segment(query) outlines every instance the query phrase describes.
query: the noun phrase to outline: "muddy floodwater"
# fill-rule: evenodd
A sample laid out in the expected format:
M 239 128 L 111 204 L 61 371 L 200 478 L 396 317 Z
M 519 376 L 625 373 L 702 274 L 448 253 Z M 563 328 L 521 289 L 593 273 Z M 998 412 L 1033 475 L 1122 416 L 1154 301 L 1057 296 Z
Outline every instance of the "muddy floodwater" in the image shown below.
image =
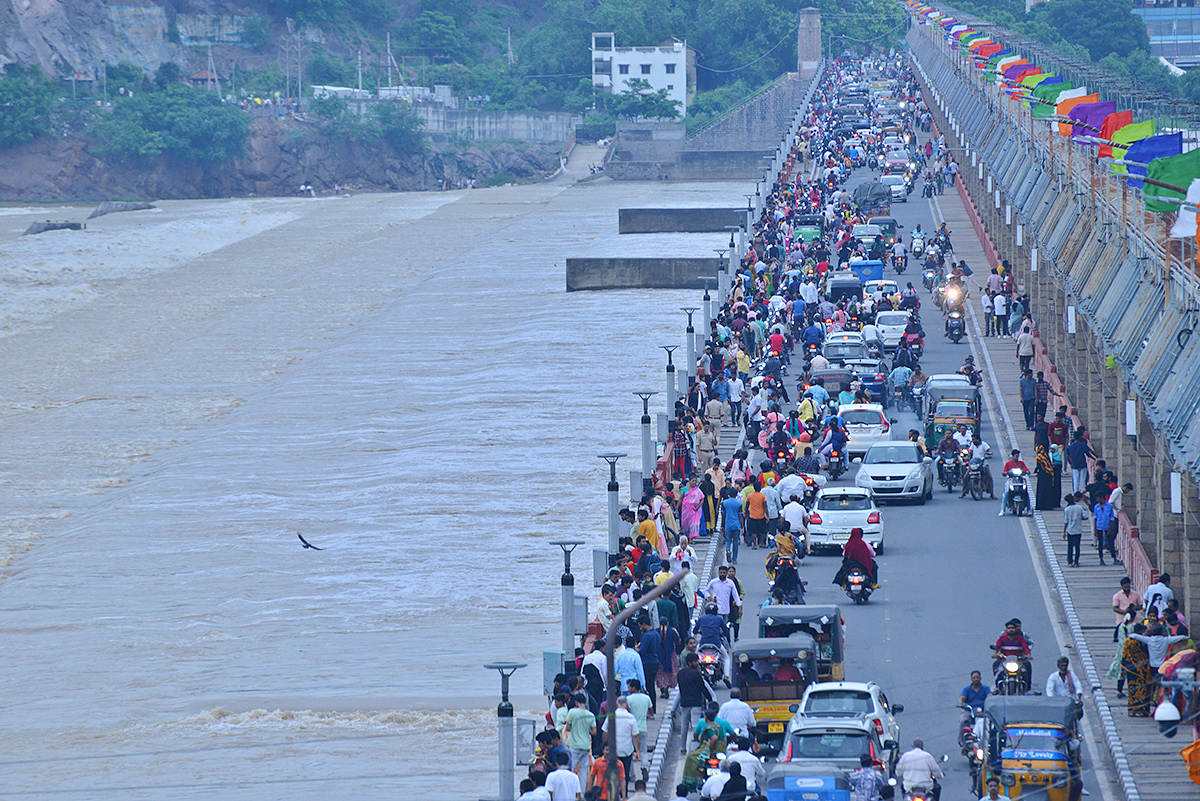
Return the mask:
M 163 202 L 155 210 L 98 217 L 84 231 L 18 236 L 33 219 L 83 219 L 90 208 L 0 208 L 0 793 L 0 797 L 295 799 L 416 797 L 472 800 L 495 793 L 497 675 L 481 667 L 493 659 L 530 662 L 515 678 L 518 710 L 541 710 L 541 653 L 559 645 L 561 553 L 547 541 L 569 536 L 604 545 L 606 469 L 596 453 L 623 450 L 622 483 L 639 462 L 639 388 L 663 389 L 665 358 L 657 346 L 683 342 L 683 305 L 698 305 L 699 293 L 674 291 L 564 292 L 564 257 L 571 255 L 711 255 L 727 234 L 617 236 L 617 208 L 650 205 L 731 205 L 741 201 L 741 184 L 614 184 L 603 181 L 450 192 L 324 198 Z M 591 588 L 589 559 L 579 583 Z M 323 551 L 303 549 L 297 532 Z

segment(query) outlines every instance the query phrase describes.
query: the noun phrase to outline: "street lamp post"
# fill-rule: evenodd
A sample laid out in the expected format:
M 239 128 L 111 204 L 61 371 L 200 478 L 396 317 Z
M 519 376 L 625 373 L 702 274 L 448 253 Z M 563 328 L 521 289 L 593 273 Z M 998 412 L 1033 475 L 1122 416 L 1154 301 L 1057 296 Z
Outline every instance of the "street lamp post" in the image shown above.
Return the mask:
M 484 668 L 497 670 L 500 674 L 502 685 L 502 698 L 497 710 L 499 733 L 499 801 L 515 801 L 514 777 L 515 765 L 513 704 L 509 701 L 509 678 L 516 670 L 526 667 L 528 663 L 507 662 L 485 663 Z
M 655 454 L 651 439 L 651 418 L 649 412 L 649 401 L 652 396 L 659 393 L 656 391 L 642 391 L 633 393 L 643 401 L 643 414 L 641 419 L 642 433 L 641 449 L 642 453 L 642 489 L 643 497 L 652 493 L 653 487 L 653 474 L 655 466 Z
M 607 487 L 608 537 L 608 552 L 611 560 L 619 553 L 620 517 L 619 518 L 620 504 L 619 495 L 620 485 L 617 479 L 616 466 L 618 460 L 627 455 L 623 453 L 606 453 L 598 455 L 598 458 L 604 459 L 610 467 L 610 475 Z
M 582 540 L 555 540 L 550 543 L 561 548 L 564 556 L 564 571 L 561 577 L 562 609 L 562 642 L 564 665 L 564 672 L 575 672 L 566 670 L 565 665 L 574 666 L 575 652 L 574 587 L 574 577 L 571 571 L 571 554 L 573 550 L 584 543 Z M 615 470 L 615 459 L 613 463 Z
M 666 406 L 668 417 L 673 419 L 675 415 L 675 406 L 677 398 L 676 370 L 672 360 L 672 355 L 674 350 L 678 349 L 679 345 L 659 346 L 667 352 L 668 359 L 668 363 L 666 367 L 667 387 L 667 402 Z
M 703 310 L 704 314 L 704 326 L 698 340 L 697 347 L 698 354 L 703 352 L 703 343 L 708 336 L 711 330 L 711 325 L 714 318 L 712 306 L 712 300 L 710 292 L 711 284 L 719 279 L 717 276 L 699 276 L 698 279 L 704 282 Z
M 727 262 L 724 254 L 729 252 L 727 248 L 713 249 L 718 255 L 718 273 L 717 278 L 718 308 L 723 304 L 726 297 L 725 288 L 728 276 L 727 271 Z
M 687 378 L 685 392 L 689 391 L 694 377 L 697 354 L 696 352 L 695 331 L 693 324 L 693 316 L 695 312 L 699 311 L 699 307 L 680 307 L 687 315 L 688 319 L 685 342 L 687 354 L 687 360 L 684 373 Z

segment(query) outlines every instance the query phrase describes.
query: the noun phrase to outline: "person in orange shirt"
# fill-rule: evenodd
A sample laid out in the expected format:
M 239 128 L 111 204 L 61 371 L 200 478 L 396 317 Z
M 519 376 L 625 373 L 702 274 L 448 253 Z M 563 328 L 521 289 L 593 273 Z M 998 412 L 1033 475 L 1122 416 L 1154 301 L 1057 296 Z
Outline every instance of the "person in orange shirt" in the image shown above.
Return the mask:
M 747 544 L 753 548 L 766 547 L 768 528 L 767 503 L 766 495 L 762 493 L 762 485 L 760 480 L 756 478 L 753 482 L 753 490 L 746 495 L 745 502 Z
M 589 771 L 585 791 L 597 786 L 601 788 L 600 800 L 607 801 L 608 797 L 608 790 L 606 774 L 608 768 L 607 761 L 609 754 L 609 749 L 607 743 L 604 747 L 603 756 L 593 760 L 592 765 Z M 619 800 L 624 801 L 627 797 L 627 781 L 623 763 L 617 759 Z

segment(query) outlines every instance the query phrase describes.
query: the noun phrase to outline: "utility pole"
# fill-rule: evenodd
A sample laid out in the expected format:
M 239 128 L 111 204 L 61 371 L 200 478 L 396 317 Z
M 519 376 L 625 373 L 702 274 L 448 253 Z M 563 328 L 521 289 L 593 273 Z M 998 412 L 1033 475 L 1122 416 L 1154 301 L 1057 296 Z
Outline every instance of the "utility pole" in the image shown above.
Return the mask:
M 393 85 L 392 80 L 392 55 L 390 45 L 390 30 L 387 34 L 386 43 L 387 71 L 388 87 L 391 89 Z
M 511 34 L 511 27 L 508 27 L 507 32 L 507 56 L 509 65 L 512 66 L 515 62 L 515 60 L 512 49 Z
M 360 46 L 357 56 L 357 91 L 356 95 L 357 101 L 357 113 L 360 118 L 362 114 L 362 50 Z

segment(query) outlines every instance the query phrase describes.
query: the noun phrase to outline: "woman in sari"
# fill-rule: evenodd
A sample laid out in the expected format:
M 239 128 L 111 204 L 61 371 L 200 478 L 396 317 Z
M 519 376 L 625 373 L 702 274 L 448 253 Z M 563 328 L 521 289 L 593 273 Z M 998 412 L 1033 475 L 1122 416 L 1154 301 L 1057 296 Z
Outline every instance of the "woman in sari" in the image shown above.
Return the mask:
M 701 788 L 707 777 L 704 770 L 707 759 L 725 751 L 727 744 L 723 736 L 722 728 L 714 722 L 705 725 L 700 735 L 700 742 L 697 748 L 688 753 L 684 765 L 682 782 L 690 790 L 695 790 Z M 687 737 L 688 732 L 684 732 L 682 736 Z
M 1136 618 L 1136 612 L 1128 612 L 1116 629 L 1117 645 L 1116 653 L 1106 674 L 1106 678 L 1116 681 L 1117 691 L 1117 697 L 1122 698 L 1126 697 L 1124 690 L 1126 678 L 1121 666 L 1125 643 L 1133 629 Z
M 1149 663 L 1149 656 L 1146 645 L 1128 636 L 1122 648 L 1121 657 L 1121 669 L 1125 679 L 1128 701 L 1128 716 L 1145 717 L 1150 716 L 1154 687 L 1154 675 Z M 1133 633 L 1144 634 L 1146 626 L 1141 623 L 1133 627 Z
M 703 525 L 700 534 L 711 535 L 715 529 L 718 517 L 717 488 L 707 472 L 699 485 L 699 487 L 704 496 L 702 503 Z
M 703 514 L 702 507 L 705 494 L 699 489 L 697 479 L 693 477 L 687 481 L 687 489 L 682 498 L 681 511 L 682 534 L 693 540 L 699 537 L 703 522 Z
M 662 634 L 662 643 L 659 658 L 659 670 L 655 678 L 655 684 L 658 690 L 664 697 L 677 686 L 677 675 L 679 668 L 679 652 L 682 646 L 678 631 L 673 627 L 668 625 L 660 630 Z
M 1050 457 L 1048 448 L 1042 444 L 1035 445 L 1036 459 L 1035 469 L 1037 477 L 1036 484 L 1035 509 L 1042 511 L 1055 509 L 1059 508 L 1058 496 L 1054 493 L 1054 479 L 1055 469 Z

